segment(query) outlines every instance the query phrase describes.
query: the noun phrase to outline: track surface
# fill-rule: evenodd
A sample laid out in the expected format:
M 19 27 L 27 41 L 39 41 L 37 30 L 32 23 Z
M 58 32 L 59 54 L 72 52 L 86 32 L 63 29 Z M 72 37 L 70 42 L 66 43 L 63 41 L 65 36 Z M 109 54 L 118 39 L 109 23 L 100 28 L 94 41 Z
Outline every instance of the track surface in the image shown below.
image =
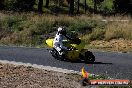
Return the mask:
M 87 70 L 90 73 L 105 75 L 113 78 L 124 79 L 131 79 L 132 81 L 132 53 L 123 53 L 107 52 L 103 52 L 95 51 L 93 52 L 96 58 L 96 62 L 94 63 L 84 64 L 86 63 L 80 62 L 76 63 L 76 62 L 73 63 L 69 62 L 61 61 L 54 59 L 46 49 L 42 48 L 42 49 L 33 48 L 29 48 L 11 47 L 0 47 L 0 60 L 6 60 L 20 62 L 36 64 L 41 65 L 55 67 L 57 67 L 71 70 L 80 71 L 80 69 L 84 66 L 86 71 Z

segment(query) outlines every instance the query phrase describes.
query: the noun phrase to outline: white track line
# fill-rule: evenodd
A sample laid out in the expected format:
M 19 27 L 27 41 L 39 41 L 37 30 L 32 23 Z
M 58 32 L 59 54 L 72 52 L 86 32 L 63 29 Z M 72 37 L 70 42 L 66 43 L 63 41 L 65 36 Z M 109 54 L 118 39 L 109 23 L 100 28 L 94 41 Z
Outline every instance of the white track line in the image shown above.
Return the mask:
M 34 68 L 43 69 L 48 71 L 52 71 L 64 73 L 70 73 L 77 74 L 81 75 L 81 72 L 72 70 L 64 69 L 55 67 L 47 66 L 40 65 L 28 63 L 18 62 L 5 60 L 0 60 L 0 63 L 7 64 L 12 64 L 18 66 L 22 65 L 27 67 L 30 66 Z M 89 76 L 100 76 L 98 75 L 89 73 Z M 80 68 L 80 70 L 81 70 L 81 69 Z
M 27 67 L 28 66 L 34 67 L 35 68 L 42 69 L 50 71 L 53 71 L 65 73 L 75 73 L 80 74 L 80 72 L 78 71 L 71 70 L 59 68 L 55 67 L 47 66 L 40 65 L 28 63 L 18 62 L 5 60 L 0 60 L 1 63 L 6 64 L 12 64 L 17 66 L 22 65 Z

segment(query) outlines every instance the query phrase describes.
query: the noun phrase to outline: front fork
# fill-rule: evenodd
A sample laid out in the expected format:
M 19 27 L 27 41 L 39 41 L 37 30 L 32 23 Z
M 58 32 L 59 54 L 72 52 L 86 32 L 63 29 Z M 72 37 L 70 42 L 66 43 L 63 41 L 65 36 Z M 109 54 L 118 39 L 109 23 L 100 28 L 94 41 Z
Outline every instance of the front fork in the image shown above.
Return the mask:
M 79 52 L 81 52 L 79 56 L 80 59 L 85 60 L 85 52 L 89 51 L 87 50 L 89 49 L 83 49 Z

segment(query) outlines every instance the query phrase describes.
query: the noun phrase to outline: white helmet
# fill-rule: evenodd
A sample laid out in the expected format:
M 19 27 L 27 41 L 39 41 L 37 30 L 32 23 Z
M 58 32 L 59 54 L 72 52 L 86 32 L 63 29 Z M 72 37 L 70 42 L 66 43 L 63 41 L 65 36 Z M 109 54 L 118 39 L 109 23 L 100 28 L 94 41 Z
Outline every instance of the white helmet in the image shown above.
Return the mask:
M 63 29 L 64 28 L 60 27 L 58 28 L 58 32 L 62 31 Z
M 62 35 L 66 34 L 66 31 L 64 27 L 59 27 L 58 29 L 58 33 L 60 34 L 64 34 Z

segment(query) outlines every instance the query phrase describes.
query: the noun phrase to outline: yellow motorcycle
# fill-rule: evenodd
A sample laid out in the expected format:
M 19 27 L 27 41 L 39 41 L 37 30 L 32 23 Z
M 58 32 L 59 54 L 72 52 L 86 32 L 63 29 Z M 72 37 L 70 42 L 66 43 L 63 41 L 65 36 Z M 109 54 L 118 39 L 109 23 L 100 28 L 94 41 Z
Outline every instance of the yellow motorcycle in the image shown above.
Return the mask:
M 59 55 L 58 51 L 53 47 L 53 40 L 55 39 L 47 39 L 46 42 L 47 46 L 48 45 L 50 49 L 49 50 L 51 54 L 54 58 L 62 60 L 62 59 L 66 59 L 72 61 L 82 60 L 86 62 L 94 62 L 95 61 L 95 57 L 92 52 L 88 51 L 88 49 L 84 49 L 85 45 L 85 42 L 79 38 L 76 38 L 72 40 L 63 40 L 63 44 L 71 49 L 72 50 L 65 51 L 65 55 L 63 56 Z

